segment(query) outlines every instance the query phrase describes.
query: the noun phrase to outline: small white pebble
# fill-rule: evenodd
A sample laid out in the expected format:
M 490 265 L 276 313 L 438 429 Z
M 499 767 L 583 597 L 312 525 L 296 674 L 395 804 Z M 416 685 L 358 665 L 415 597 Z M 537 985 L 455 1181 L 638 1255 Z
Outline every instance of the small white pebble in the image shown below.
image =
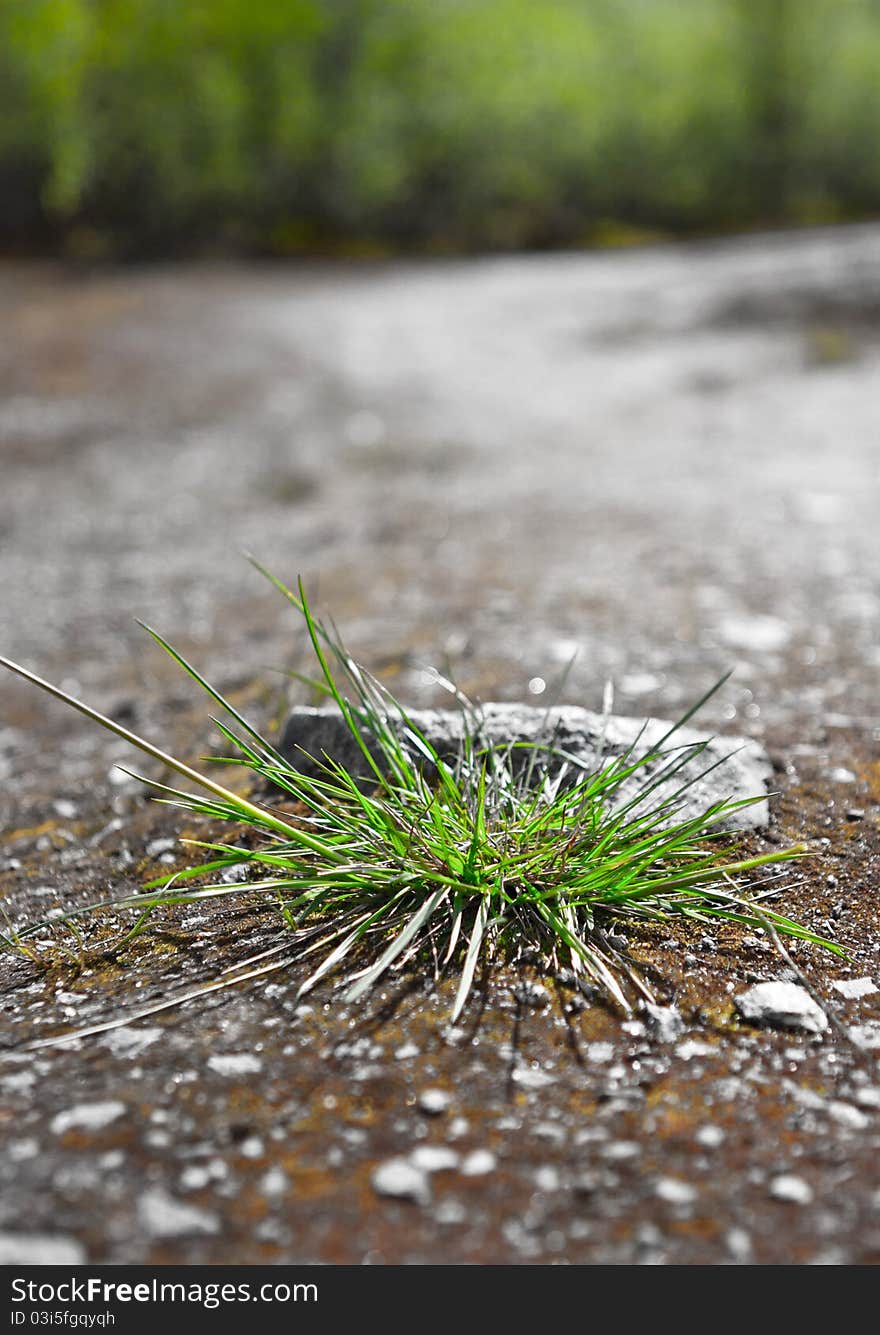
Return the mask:
M 151 858 L 157 857 L 169 852 L 175 848 L 177 841 L 173 838 L 160 837 L 152 840 L 147 843 L 145 850 L 147 856 Z
M 35 1157 L 39 1152 L 39 1142 L 33 1138 L 25 1138 L 11 1141 L 7 1144 L 6 1155 L 11 1162 L 20 1162 Z
M 423 1172 L 430 1173 L 452 1170 L 458 1166 L 460 1157 L 458 1153 L 450 1148 L 444 1146 L 430 1145 L 418 1146 L 408 1156 L 409 1162 Z
M 125 1025 L 107 1033 L 101 1039 L 102 1044 L 107 1047 L 118 1057 L 135 1057 L 163 1036 L 164 1030 L 158 1027 L 139 1027 Z
M 0 1084 L 2 1084 L 4 1091 L 13 1092 L 21 1092 L 25 1091 L 31 1087 L 35 1081 L 36 1077 L 32 1071 L 19 1071 L 0 1077 Z
M 149 1235 L 155 1237 L 173 1237 L 200 1234 L 216 1234 L 219 1230 L 219 1223 L 216 1217 L 201 1208 L 178 1201 L 160 1188 L 153 1188 L 143 1193 L 138 1203 L 138 1213 L 141 1223 Z
M 262 1070 L 262 1061 L 256 1056 L 249 1053 L 227 1054 L 215 1054 L 208 1058 L 208 1067 L 220 1075 L 232 1077 L 239 1075 L 254 1074 Z
M 446 1112 L 451 1103 L 451 1096 L 447 1091 L 435 1088 L 430 1088 L 423 1091 L 418 1097 L 418 1107 L 422 1112 L 432 1116 L 440 1115 Z
M 261 1179 L 259 1185 L 261 1193 L 265 1196 L 273 1197 L 283 1195 L 289 1185 L 289 1180 L 286 1173 L 279 1166 L 275 1165 L 266 1172 Z
M 586 1055 L 588 1060 L 597 1064 L 605 1064 L 611 1061 L 614 1056 L 614 1046 L 610 1042 L 600 1041 L 590 1043 L 586 1045 Z
M 693 1057 L 710 1056 L 716 1051 L 712 1046 L 699 1040 L 686 1039 L 675 1047 L 675 1055 L 685 1061 L 690 1061 Z
M 540 1069 L 529 1067 L 518 1067 L 514 1070 L 512 1078 L 515 1083 L 527 1089 L 538 1089 L 543 1088 L 555 1082 L 554 1076 Z
M 770 1193 L 773 1198 L 785 1202 L 802 1205 L 809 1205 L 813 1199 L 813 1193 L 811 1187 L 803 1179 L 792 1174 L 781 1174 L 772 1179 L 769 1186 Z
M 210 1169 L 204 1165 L 189 1165 L 183 1171 L 180 1178 L 180 1188 L 185 1191 L 200 1190 L 207 1186 L 211 1179 Z
M 723 1143 L 725 1139 L 725 1132 L 719 1127 L 711 1123 L 699 1128 L 696 1134 L 697 1143 L 704 1148 L 711 1149 L 720 1147 Z
M 61 1135 L 72 1129 L 77 1129 L 93 1131 L 102 1129 L 121 1116 L 126 1112 L 126 1105 L 118 1101 L 111 1100 L 89 1104 L 78 1105 L 57 1114 L 50 1123 L 50 1130 L 57 1135 Z
M 393 1158 L 382 1163 L 373 1171 L 371 1179 L 374 1190 L 381 1195 L 412 1200 L 420 1204 L 427 1204 L 431 1195 L 429 1180 L 426 1173 L 404 1158 Z
M 535 1185 L 540 1192 L 554 1192 L 559 1190 L 561 1183 L 558 1169 L 552 1165 L 543 1165 L 536 1170 L 534 1176 Z
M 745 1262 L 750 1259 L 752 1251 L 751 1239 L 744 1229 L 737 1227 L 731 1227 L 725 1236 L 726 1246 L 731 1255 L 736 1261 Z
M 468 1154 L 462 1162 L 460 1171 L 465 1176 L 480 1176 L 490 1173 L 495 1170 L 497 1163 L 496 1156 L 490 1151 L 483 1149 L 477 1149 Z
M 858 1108 L 846 1102 L 838 1100 L 831 1100 L 828 1105 L 829 1115 L 840 1125 L 853 1130 L 865 1130 L 870 1124 L 870 1118 Z
M 264 1152 L 264 1147 L 263 1142 L 259 1137 L 254 1135 L 246 1138 L 239 1147 L 239 1152 L 243 1157 L 251 1159 L 257 1159 L 263 1156 Z
M 622 1162 L 638 1156 L 641 1152 L 640 1146 L 636 1142 L 628 1141 L 614 1141 L 601 1148 L 602 1157 L 613 1162 Z
M 554 1122 L 546 1121 L 535 1125 L 532 1130 L 532 1134 L 537 1138 L 554 1142 L 558 1144 L 563 1143 L 567 1137 L 566 1129 Z
M 655 1186 L 655 1195 L 667 1203 L 680 1205 L 689 1204 L 696 1200 L 698 1193 L 693 1186 L 679 1179 L 667 1177 L 658 1180 Z
M 581 1127 L 574 1135 L 573 1139 L 576 1146 L 605 1141 L 610 1137 L 607 1128 L 601 1126 L 591 1127 Z

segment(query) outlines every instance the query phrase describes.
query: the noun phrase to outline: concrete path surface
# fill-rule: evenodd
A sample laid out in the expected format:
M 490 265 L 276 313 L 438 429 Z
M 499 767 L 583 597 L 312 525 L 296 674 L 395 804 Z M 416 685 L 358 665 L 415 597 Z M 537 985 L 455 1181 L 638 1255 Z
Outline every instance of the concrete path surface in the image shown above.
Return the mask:
M 114 1261 L 876 1261 L 880 1256 L 878 808 L 880 801 L 880 228 L 862 227 L 626 252 L 367 265 L 188 265 L 82 273 L 23 263 L 0 266 L 0 649 L 193 761 L 212 745 L 208 707 L 132 620 L 152 623 L 263 724 L 280 728 L 288 703 L 278 668 L 309 666 L 301 625 L 240 554 L 249 549 L 288 582 L 302 574 L 320 610 L 335 617 L 350 648 L 414 708 L 437 705 L 435 666 L 483 700 L 548 700 L 574 654 L 560 700 L 598 710 L 610 679 L 617 712 L 675 717 L 731 667 L 735 674 L 696 722 L 761 740 L 776 765 L 771 828 L 747 847 L 805 840 L 810 850 L 777 905 L 852 949 L 847 963 L 805 946 L 785 962 L 759 934 L 701 926 L 631 944 L 676 1019 L 672 1032 L 646 1014 L 627 1025 L 545 977 L 524 992 L 521 965 L 485 981 L 460 1030 L 447 1030 L 451 983 L 426 993 L 417 974 L 396 980 L 360 1015 L 341 1009 L 331 990 L 295 1005 L 297 968 L 67 1047 L 22 1053 L 23 1041 L 136 1011 L 285 941 L 276 919 L 249 909 L 181 915 L 116 957 L 88 939 L 76 964 L 61 953 L 47 975 L 17 954 L 0 958 L 4 1019 L 0 1065 L 0 1250 Z M 193 823 L 150 802 L 113 766 L 134 760 L 122 745 L 13 680 L 0 680 L 0 869 L 12 924 L 140 886 L 158 866 L 186 865 L 174 837 Z M 738 1026 L 731 999 L 752 982 L 791 977 L 794 965 L 839 1022 L 821 1036 Z M 423 1096 L 438 1088 L 448 1096 L 439 1114 Z

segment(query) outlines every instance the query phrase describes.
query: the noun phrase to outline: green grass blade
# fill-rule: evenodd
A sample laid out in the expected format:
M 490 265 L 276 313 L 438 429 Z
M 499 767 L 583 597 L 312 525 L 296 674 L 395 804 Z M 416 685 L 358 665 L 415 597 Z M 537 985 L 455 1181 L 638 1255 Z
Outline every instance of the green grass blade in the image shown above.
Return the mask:
M 489 899 L 484 896 L 479 902 L 459 983 L 450 1019 L 452 1024 L 455 1024 L 465 1005 L 471 989 L 489 914 Z
M 271 817 L 252 803 L 230 791 L 116 722 L 25 668 L 1 655 L 0 664 L 124 740 L 139 750 L 235 807 L 245 816 L 256 817 L 262 822 L 286 834 L 293 833 L 292 827 L 286 823 Z
M 353 1003 L 362 997 L 378 980 L 409 944 L 439 906 L 448 894 L 448 887 L 442 886 L 413 913 L 406 926 L 382 954 L 377 962 L 366 971 L 360 980 L 345 993 L 346 1001 Z

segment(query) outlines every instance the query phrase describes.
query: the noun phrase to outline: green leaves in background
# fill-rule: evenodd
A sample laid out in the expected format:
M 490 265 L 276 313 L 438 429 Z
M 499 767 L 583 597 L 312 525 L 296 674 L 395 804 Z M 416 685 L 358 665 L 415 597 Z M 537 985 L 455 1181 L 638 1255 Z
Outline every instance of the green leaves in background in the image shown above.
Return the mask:
M 617 240 L 651 231 L 706 230 L 767 223 L 827 221 L 880 209 L 880 6 L 876 0 L 650 0 L 186 0 L 0 0 L 0 240 L 63 243 L 74 251 L 124 253 L 219 245 L 284 252 L 325 247 L 497 248 Z

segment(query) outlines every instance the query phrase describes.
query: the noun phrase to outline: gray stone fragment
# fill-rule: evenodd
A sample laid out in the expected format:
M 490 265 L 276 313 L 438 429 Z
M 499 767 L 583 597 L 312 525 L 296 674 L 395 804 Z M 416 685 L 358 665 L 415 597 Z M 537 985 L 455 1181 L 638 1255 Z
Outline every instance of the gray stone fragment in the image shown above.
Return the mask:
M 855 979 L 842 979 L 832 980 L 831 984 L 845 999 L 858 999 L 875 993 L 879 990 L 871 977 L 862 977 Z
M 531 981 L 526 981 L 515 986 L 513 990 L 515 999 L 523 1005 L 538 1008 L 546 1007 L 550 1002 L 551 998 L 548 989 L 541 984 Z
M 818 1034 L 823 1032 L 829 1027 L 827 1017 L 805 989 L 793 983 L 778 981 L 768 981 L 757 984 L 735 998 L 735 1005 L 741 1016 L 750 1023 L 763 1026 L 801 1030 Z
M 645 720 L 612 715 L 608 718 L 576 706 L 559 706 L 549 710 L 518 704 L 488 703 L 479 710 L 480 737 L 488 744 L 548 742 L 574 759 L 570 777 L 579 778 L 633 747 L 633 758 L 646 755 L 661 742 L 671 725 L 655 719 Z M 767 783 L 772 771 L 767 755 L 758 743 L 733 736 L 710 739 L 703 752 L 690 758 L 680 770 L 650 795 L 652 804 L 670 796 L 690 780 L 694 780 L 675 819 L 693 818 L 718 800 L 762 797 L 761 801 L 733 813 L 726 822 L 727 829 L 759 829 L 768 823 Z M 367 784 L 370 780 L 369 768 L 337 709 L 300 707 L 293 711 L 282 734 L 280 750 L 298 769 L 314 775 L 317 761 L 327 754 Z M 465 731 L 464 714 L 459 710 L 412 710 L 408 717 L 446 761 L 454 760 Z M 629 801 L 650 775 L 656 774 L 662 763 L 653 759 L 614 794 L 614 807 Z M 704 735 L 688 727 L 675 730 L 662 749 L 694 747 L 707 740 Z M 526 767 L 533 752 L 527 748 L 511 753 L 515 764 Z M 697 777 L 724 757 L 724 762 L 703 778 Z
M 643 1010 L 648 1019 L 651 1031 L 661 1042 L 668 1043 L 673 1042 L 679 1038 L 684 1029 L 684 1020 L 681 1014 L 675 1006 L 662 1006 L 650 1003 L 645 1003 Z
M 132 1026 L 126 1025 L 109 1032 L 102 1037 L 101 1042 L 116 1056 L 122 1058 L 134 1058 L 162 1037 L 165 1031 L 159 1027 Z
M 850 1026 L 848 1030 L 848 1034 L 852 1042 L 858 1047 L 870 1050 L 880 1049 L 880 1020 L 870 1020 L 862 1024 Z

